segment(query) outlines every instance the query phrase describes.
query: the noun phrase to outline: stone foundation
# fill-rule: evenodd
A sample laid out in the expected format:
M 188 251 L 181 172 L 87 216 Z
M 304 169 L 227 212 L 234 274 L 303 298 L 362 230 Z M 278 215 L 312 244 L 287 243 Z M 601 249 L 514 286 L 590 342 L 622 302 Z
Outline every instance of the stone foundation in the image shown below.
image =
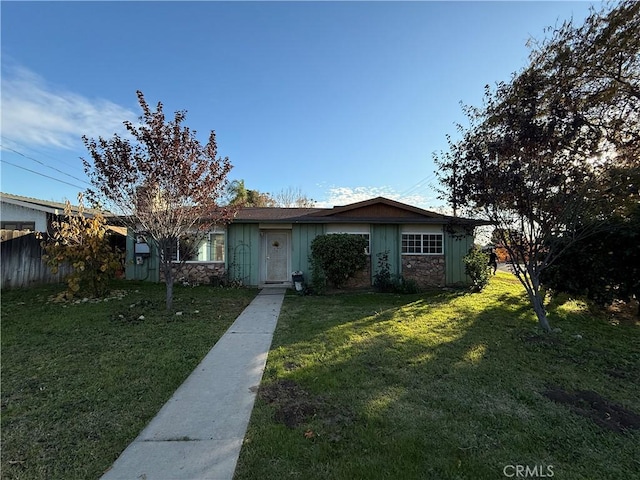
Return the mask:
M 225 273 L 225 263 L 201 262 L 195 263 L 185 263 L 177 274 L 175 265 L 172 269 L 174 277 L 175 283 L 184 282 L 206 284 L 211 283 L 211 277 L 223 277 Z M 164 281 L 164 276 L 161 271 L 159 280 Z
M 411 279 L 417 282 L 421 288 L 436 287 L 444 287 L 446 282 L 445 259 L 444 255 L 402 255 L 402 275 L 404 279 Z

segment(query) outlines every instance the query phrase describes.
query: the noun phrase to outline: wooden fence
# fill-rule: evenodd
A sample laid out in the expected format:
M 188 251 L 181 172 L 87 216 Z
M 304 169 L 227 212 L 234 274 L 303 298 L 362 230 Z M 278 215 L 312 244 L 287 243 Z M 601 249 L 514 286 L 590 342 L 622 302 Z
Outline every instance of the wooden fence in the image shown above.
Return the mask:
M 40 244 L 41 240 L 37 238 L 35 233 L 22 231 L 0 230 L 0 264 L 1 278 L 0 289 L 16 288 L 45 283 L 58 283 L 63 282 L 65 276 L 70 272 L 70 268 L 60 268 L 57 274 L 53 274 L 42 260 L 43 251 Z

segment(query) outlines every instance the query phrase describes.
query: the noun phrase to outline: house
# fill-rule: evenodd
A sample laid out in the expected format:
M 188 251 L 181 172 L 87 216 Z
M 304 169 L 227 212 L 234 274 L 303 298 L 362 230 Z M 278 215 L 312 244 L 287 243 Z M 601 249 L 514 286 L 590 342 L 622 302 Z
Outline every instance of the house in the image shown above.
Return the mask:
M 42 260 L 43 250 L 41 244 L 42 238 L 40 234 L 50 233 L 52 223 L 63 219 L 65 214 L 65 204 L 5 193 L 0 193 L 0 255 L 2 259 L 0 266 L 0 283 L 3 287 L 21 287 L 41 283 L 61 282 L 65 275 L 69 273 L 69 267 L 63 267 L 56 274 L 52 273 Z M 107 226 L 114 234 L 109 237 L 110 245 L 123 251 L 126 244 L 126 228 L 118 225 L 118 219 L 114 216 L 109 216 L 106 221 L 112 221 L 113 225 Z M 92 217 L 99 211 L 86 208 L 84 214 L 88 217 Z M 72 213 L 78 213 L 78 207 L 72 206 Z
M 49 232 L 53 221 L 57 221 L 64 217 L 65 203 L 49 201 L 28 197 L 5 193 L 0 193 L 0 229 L 5 230 L 15 230 L 37 232 Z M 85 216 L 92 217 L 99 211 L 97 209 L 85 208 L 84 211 Z M 118 227 L 114 225 L 112 229 L 115 233 L 122 235 L 126 235 L 126 230 L 122 227 Z M 72 213 L 77 214 L 79 210 L 77 206 L 72 205 L 71 208 Z
M 198 246 L 196 254 L 189 258 L 180 258 L 180 248 L 175 249 L 174 260 L 186 262 L 178 276 L 187 280 L 206 283 L 224 275 L 245 285 L 258 286 L 269 284 L 291 285 L 292 271 L 302 271 L 306 281 L 310 279 L 310 245 L 315 237 L 322 234 L 341 233 L 360 235 L 367 240 L 368 265 L 360 277 L 352 281 L 352 286 L 371 286 L 377 269 L 379 255 L 387 251 L 391 273 L 415 280 L 422 288 L 468 283 L 462 259 L 474 243 L 473 228 L 487 223 L 483 221 L 447 216 L 381 197 L 368 200 L 331 208 L 241 208 L 229 226 L 212 230 Z M 141 235 L 129 234 L 127 248 L 127 279 L 161 281 L 158 256 Z

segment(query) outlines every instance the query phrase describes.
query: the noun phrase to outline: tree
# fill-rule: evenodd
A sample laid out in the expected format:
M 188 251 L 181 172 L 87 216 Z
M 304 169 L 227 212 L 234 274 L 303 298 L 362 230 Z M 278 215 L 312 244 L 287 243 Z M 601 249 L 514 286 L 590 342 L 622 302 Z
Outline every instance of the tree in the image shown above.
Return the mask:
M 268 193 L 264 193 L 257 190 L 247 189 L 245 186 L 244 180 L 235 180 L 229 183 L 226 193 L 229 199 L 228 201 L 230 205 L 242 207 L 273 207 L 277 206 L 275 200 Z
M 288 187 L 287 189 L 283 189 L 278 193 L 274 195 L 275 202 L 278 207 L 289 208 L 313 208 L 317 202 L 305 195 L 300 188 Z
M 169 310 L 172 305 L 174 279 L 182 264 L 174 264 L 172 255 L 179 241 L 186 238 L 195 246 L 213 225 L 229 223 L 236 210 L 233 206 L 221 207 L 218 202 L 228 183 L 226 178 L 231 168 L 228 158 L 218 158 L 215 132 L 211 131 L 207 142 L 204 146 L 196 139 L 196 132 L 183 125 L 186 115 L 185 111 L 176 112 L 173 120 L 166 120 L 161 102 L 153 112 L 146 101 L 142 92 L 138 91 L 137 96 L 143 113 L 137 125 L 129 121 L 123 122 L 132 139 L 123 138 L 116 134 L 110 139 L 100 138 L 96 140 L 83 137 L 84 143 L 90 153 L 93 162 L 83 159 L 84 167 L 93 187 L 87 191 L 89 198 L 111 208 L 123 218 L 129 228 L 136 232 L 145 234 L 160 255 L 160 267 L 166 282 L 166 306 Z
M 255 190 L 246 188 L 244 180 L 234 180 L 229 185 L 226 193 L 229 205 L 234 205 L 248 207 L 271 207 L 294 208 L 311 208 L 315 206 L 315 201 L 308 197 L 298 188 L 289 187 L 273 195 Z
M 508 82 L 499 82 L 494 90 L 486 86 L 484 107 L 465 107 L 470 124 L 468 128 L 459 127 L 463 138 L 455 142 L 449 139 L 449 151 L 436 156 L 439 180 L 445 188 L 442 194 L 452 205 L 483 213 L 496 227 L 496 235 L 511 257 L 515 273 L 526 290 L 541 327 L 550 330 L 544 306 L 544 290 L 541 284 L 541 273 L 557 261 L 570 245 L 595 233 L 602 225 L 592 193 L 598 189 L 598 178 L 609 164 L 637 154 L 640 135 L 640 92 L 639 3 L 623 2 L 614 8 L 597 12 L 593 11 L 580 28 L 567 21 L 548 40 L 535 44 L 530 57 L 531 64 Z M 554 241 L 561 236 L 565 242 Z
M 69 299 L 85 290 L 95 297 L 101 297 L 107 293 L 109 282 L 122 267 L 123 256 L 121 252 L 114 251 L 109 242 L 109 232 L 104 216 L 98 212 L 92 217 L 86 216 L 82 194 L 78 194 L 78 212 L 74 215 L 70 202 L 66 202 L 64 212 L 65 219 L 52 222 L 51 231 L 47 239 L 42 242 L 44 252 L 43 259 L 54 274 L 61 266 L 68 263 L 72 268 L 72 272 L 66 276 L 67 288 L 61 297 Z
M 633 297 L 640 298 L 640 217 L 640 158 L 633 163 L 624 166 L 616 165 L 608 170 L 599 178 L 600 188 L 594 192 L 594 202 L 600 205 L 601 217 L 604 218 L 603 227 L 599 233 L 574 243 L 568 247 L 562 257 L 548 269 L 544 271 L 541 279 L 544 285 L 552 290 L 586 297 L 601 305 L 611 304 L 615 300 L 629 301 Z M 555 240 L 561 243 L 567 242 L 563 236 Z

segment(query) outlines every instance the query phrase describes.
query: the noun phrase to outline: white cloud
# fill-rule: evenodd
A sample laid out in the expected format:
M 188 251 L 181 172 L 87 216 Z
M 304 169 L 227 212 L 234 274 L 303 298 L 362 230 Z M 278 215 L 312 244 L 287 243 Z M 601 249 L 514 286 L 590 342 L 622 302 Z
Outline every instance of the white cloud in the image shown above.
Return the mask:
M 2 135 L 17 142 L 34 146 L 58 147 L 72 149 L 80 144 L 82 134 L 90 137 L 109 136 L 116 132 L 124 132 L 122 121 L 133 120 L 138 116 L 131 111 L 107 100 L 101 99 L 90 99 L 74 93 L 58 89 L 48 84 L 44 79 L 27 69 L 19 66 L 7 66 L 3 64 L 2 71 Z
M 415 193 L 407 195 L 403 195 L 397 192 L 392 188 L 387 186 L 379 187 L 338 187 L 334 186 L 328 188 L 327 199 L 317 203 L 317 207 L 326 208 L 349 204 L 374 198 L 380 196 L 420 208 L 436 211 L 443 213 L 443 208 L 435 196 L 430 197 Z

